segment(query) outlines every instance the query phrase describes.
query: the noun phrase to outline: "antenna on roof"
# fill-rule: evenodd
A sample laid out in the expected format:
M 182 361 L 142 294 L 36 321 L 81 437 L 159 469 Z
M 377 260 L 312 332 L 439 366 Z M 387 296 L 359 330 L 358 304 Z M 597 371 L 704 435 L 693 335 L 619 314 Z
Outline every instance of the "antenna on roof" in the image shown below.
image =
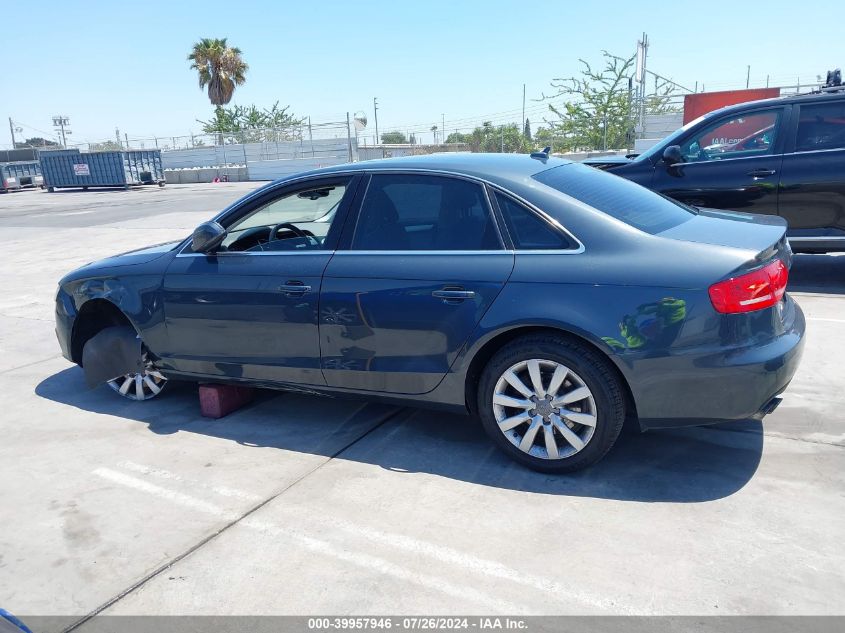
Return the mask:
M 530 154 L 530 158 L 542 160 L 547 160 L 551 152 L 551 147 L 547 146 L 542 150 L 538 152 L 533 152 Z

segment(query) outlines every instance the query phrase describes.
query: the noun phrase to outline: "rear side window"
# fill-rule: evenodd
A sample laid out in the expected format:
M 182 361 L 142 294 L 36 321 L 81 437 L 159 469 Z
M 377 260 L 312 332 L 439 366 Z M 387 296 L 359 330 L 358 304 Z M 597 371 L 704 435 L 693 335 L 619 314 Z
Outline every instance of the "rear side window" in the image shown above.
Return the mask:
M 497 250 L 502 248 L 482 187 L 475 183 L 456 178 L 421 175 L 377 175 L 372 176 L 363 201 L 351 246 L 352 250 Z
M 796 144 L 796 151 L 807 151 L 845 148 L 845 101 L 829 104 L 801 105 Z
M 689 208 L 623 178 L 582 164 L 567 164 L 538 173 L 532 177 L 537 181 L 647 233 L 656 234 L 683 223 L 694 217 L 692 212 Z
M 574 244 L 558 230 L 554 228 L 545 220 L 508 196 L 497 192 L 496 200 L 505 222 L 508 231 L 516 249 L 532 250 L 563 249 L 575 248 Z

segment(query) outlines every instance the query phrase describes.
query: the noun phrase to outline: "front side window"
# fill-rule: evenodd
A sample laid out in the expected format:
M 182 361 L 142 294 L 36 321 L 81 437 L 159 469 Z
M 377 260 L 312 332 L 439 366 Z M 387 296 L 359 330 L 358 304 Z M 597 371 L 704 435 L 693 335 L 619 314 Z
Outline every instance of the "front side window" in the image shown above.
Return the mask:
M 346 192 L 346 182 L 319 186 L 283 195 L 264 204 L 248 215 L 230 224 L 221 250 L 230 252 L 283 251 L 317 250 L 322 249 L 341 202 Z
M 801 105 L 796 142 L 796 151 L 807 151 L 845 148 L 845 100 L 837 103 L 812 105 Z
M 529 250 L 569 249 L 575 248 L 575 244 L 558 230 L 552 226 L 544 219 L 510 197 L 500 193 L 496 193 L 496 200 L 505 222 L 507 229 L 516 249 Z
M 377 174 L 372 176 L 364 198 L 351 246 L 353 250 L 401 251 L 406 250 L 498 250 L 501 246 L 481 185 L 456 178 L 423 175 Z
M 700 132 L 694 134 L 681 145 L 681 152 L 687 162 L 697 162 L 754 156 L 761 156 L 773 153 L 779 126 L 781 109 L 734 115 L 719 119 Z

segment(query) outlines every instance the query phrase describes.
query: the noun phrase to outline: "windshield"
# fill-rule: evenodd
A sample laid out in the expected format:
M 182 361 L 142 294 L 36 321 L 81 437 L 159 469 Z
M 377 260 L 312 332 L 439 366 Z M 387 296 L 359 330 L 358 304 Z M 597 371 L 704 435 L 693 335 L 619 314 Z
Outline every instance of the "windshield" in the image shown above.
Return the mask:
M 665 148 L 676 143 L 688 130 L 697 125 L 702 121 L 710 117 L 714 113 L 707 113 L 693 120 L 686 124 L 633 159 L 633 162 L 640 162 L 644 160 L 649 160 L 656 155 L 661 155 Z
M 590 206 L 597 210 L 650 234 L 656 234 L 681 224 L 692 218 L 695 213 L 692 209 L 625 179 L 607 172 L 583 164 L 573 163 L 546 170 L 533 176 L 539 182 Z

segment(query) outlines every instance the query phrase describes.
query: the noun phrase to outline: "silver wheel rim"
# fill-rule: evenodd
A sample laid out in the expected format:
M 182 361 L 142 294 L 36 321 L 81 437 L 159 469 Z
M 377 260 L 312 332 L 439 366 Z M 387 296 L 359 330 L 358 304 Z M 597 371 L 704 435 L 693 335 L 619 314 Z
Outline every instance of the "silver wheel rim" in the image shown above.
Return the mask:
M 562 364 L 547 359 L 532 359 L 517 362 L 502 374 L 495 386 L 492 401 L 495 419 L 501 431 L 508 440 L 521 451 L 533 457 L 550 460 L 566 459 L 579 452 L 590 442 L 596 429 L 597 417 L 595 402 L 592 393 L 580 376 Z
M 147 366 L 143 372 L 132 372 L 108 381 L 108 385 L 120 395 L 131 400 L 140 401 L 148 400 L 158 395 L 167 383 L 167 379 L 159 372 L 152 368 L 152 366 Z

